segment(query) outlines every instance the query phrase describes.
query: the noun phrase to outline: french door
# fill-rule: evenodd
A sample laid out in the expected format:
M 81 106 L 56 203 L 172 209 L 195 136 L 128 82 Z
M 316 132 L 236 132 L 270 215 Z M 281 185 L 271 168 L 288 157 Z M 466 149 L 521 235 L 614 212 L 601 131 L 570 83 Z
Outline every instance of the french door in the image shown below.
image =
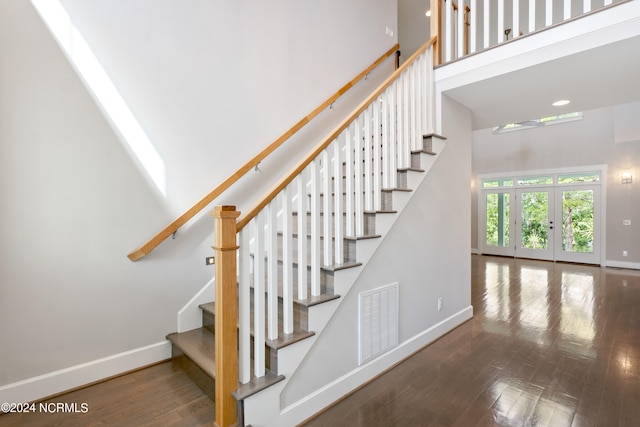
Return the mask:
M 493 184 L 488 188 L 483 188 L 481 192 L 482 197 L 479 208 L 480 248 L 483 253 L 528 258 L 598 264 L 600 263 L 600 205 L 601 207 L 599 174 L 590 174 L 566 175 L 561 174 L 544 177 L 490 180 L 484 181 Z

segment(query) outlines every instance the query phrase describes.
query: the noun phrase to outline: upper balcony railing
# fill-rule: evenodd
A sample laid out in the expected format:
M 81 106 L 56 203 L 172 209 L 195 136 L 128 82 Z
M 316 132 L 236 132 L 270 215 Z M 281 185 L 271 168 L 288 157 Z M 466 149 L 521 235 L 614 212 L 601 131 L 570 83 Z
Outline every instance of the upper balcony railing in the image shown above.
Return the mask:
M 431 35 L 436 36 L 439 44 L 434 51 L 434 61 L 436 65 L 452 61 L 462 57 L 544 29 L 618 3 L 623 3 L 631 0 L 501 0 L 489 1 L 467 0 L 431 0 Z

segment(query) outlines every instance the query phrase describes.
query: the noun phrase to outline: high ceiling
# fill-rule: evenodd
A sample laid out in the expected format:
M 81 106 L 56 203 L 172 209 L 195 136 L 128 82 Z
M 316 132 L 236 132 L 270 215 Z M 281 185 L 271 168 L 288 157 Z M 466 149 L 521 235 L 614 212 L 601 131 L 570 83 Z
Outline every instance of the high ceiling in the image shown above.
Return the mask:
M 628 39 L 596 48 L 469 84 L 447 91 L 447 95 L 473 110 L 474 129 L 480 129 L 559 114 L 565 112 L 581 111 L 631 102 L 640 100 L 640 35 Z M 555 101 L 560 99 L 572 100 L 569 105 L 558 108 L 551 105 Z

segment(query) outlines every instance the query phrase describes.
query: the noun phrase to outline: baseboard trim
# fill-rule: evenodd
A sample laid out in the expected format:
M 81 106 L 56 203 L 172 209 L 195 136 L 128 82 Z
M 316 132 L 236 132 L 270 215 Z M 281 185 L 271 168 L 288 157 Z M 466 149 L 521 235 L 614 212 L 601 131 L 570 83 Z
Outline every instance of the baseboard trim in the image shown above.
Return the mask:
M 56 371 L 6 385 L 0 387 L 0 402 L 12 402 L 16 403 L 37 401 L 47 397 L 57 395 L 111 377 L 165 360 L 171 357 L 171 345 L 167 340 L 154 344 L 92 361 Z
M 608 260 L 606 261 L 605 262 L 605 266 L 608 267 L 620 268 L 631 269 L 640 269 L 640 263 L 629 262 L 619 261 L 614 261 Z
M 290 423 L 297 424 L 336 402 L 336 396 L 345 396 L 352 392 L 421 349 L 473 317 L 473 307 L 469 306 L 401 344 L 397 347 L 366 364 L 352 371 L 313 393 L 281 410 L 281 420 L 285 424 Z

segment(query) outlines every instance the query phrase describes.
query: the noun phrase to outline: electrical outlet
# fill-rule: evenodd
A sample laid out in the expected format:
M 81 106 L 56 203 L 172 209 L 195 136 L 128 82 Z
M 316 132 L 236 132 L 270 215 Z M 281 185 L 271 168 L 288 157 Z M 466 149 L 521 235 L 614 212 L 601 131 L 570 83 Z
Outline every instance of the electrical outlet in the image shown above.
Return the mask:
M 623 221 L 623 225 L 625 225 L 626 226 L 631 225 L 631 220 L 629 219 L 624 219 Z
M 628 255 L 628 251 L 624 250 L 622 254 L 623 257 L 627 257 Z
M 440 311 L 441 311 L 443 303 L 443 299 L 442 298 L 438 298 L 437 307 L 439 312 Z

